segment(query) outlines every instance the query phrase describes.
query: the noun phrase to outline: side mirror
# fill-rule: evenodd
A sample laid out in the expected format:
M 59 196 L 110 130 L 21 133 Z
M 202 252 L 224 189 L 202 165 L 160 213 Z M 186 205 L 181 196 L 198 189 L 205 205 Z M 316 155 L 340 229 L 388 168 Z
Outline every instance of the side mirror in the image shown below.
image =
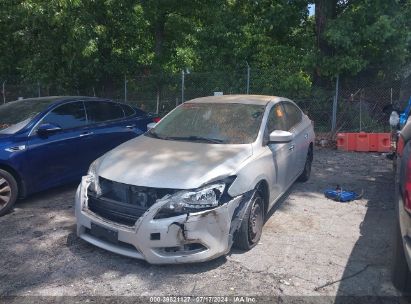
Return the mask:
M 290 142 L 293 138 L 294 137 L 293 133 L 286 131 L 278 130 L 274 130 L 269 136 L 269 142 L 272 143 L 283 143 Z
M 158 124 L 153 122 L 148 124 L 147 125 L 147 131 L 148 131 L 154 128 L 154 127 Z
M 44 136 L 53 133 L 55 133 L 62 130 L 62 128 L 56 125 L 49 123 L 46 123 L 42 124 L 38 127 L 37 132 L 40 136 Z

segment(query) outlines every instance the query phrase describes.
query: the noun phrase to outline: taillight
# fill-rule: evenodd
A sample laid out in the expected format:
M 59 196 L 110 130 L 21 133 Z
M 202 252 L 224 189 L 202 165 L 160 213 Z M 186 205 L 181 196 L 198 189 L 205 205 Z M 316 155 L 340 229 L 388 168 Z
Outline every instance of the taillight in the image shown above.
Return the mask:
M 405 209 L 409 212 L 411 212 L 411 158 L 409 158 L 407 163 L 406 174 L 405 188 L 404 195 L 404 205 Z
M 153 117 L 153 122 L 157 123 L 162 119 L 159 117 L 155 117 L 154 119 Z

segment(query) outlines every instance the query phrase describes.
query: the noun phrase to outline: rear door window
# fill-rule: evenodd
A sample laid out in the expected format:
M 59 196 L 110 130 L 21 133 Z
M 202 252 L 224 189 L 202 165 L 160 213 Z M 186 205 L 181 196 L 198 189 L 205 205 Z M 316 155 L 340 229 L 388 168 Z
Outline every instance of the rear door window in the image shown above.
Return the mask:
M 134 115 L 136 113 L 134 109 L 131 107 L 127 105 L 122 105 L 123 110 L 126 118 L 127 117 Z
M 90 124 L 98 123 L 116 120 L 124 118 L 124 114 L 123 109 L 121 105 L 113 102 L 99 101 L 93 101 L 91 102 L 85 102 L 87 114 L 88 122 Z
M 60 127 L 63 129 L 70 129 L 86 125 L 86 116 L 83 102 L 70 102 L 57 107 L 45 116 L 42 121 L 42 124 L 49 123 Z

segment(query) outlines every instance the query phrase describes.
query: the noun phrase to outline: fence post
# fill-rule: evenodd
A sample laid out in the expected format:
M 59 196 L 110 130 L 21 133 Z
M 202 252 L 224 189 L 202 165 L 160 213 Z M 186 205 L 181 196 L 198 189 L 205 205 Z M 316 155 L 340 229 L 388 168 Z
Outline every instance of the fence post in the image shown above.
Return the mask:
M 336 85 L 335 96 L 333 101 L 332 116 L 332 133 L 334 133 L 336 128 L 337 110 L 338 99 L 339 89 L 339 75 L 337 75 L 336 80 Z
M 3 102 L 4 105 L 6 102 L 5 89 L 5 85 L 7 80 L 5 80 L 4 82 L 3 80 L 2 87 Z
M 365 91 L 361 90 L 360 93 L 360 99 L 359 101 L 360 109 L 359 113 L 360 111 L 360 122 L 359 131 L 362 132 L 362 102 L 363 92 Z
M 38 93 L 38 97 L 41 97 L 41 92 L 40 83 L 38 80 L 37 85 Z
M 246 92 L 247 96 L 249 94 L 250 82 L 250 67 L 247 61 L 246 60 L 247 68 L 247 81 Z
M 190 74 L 190 70 L 188 68 L 184 68 L 182 71 L 181 86 L 181 103 L 184 103 L 185 101 L 185 75 L 188 74 L 186 75 Z
M 157 89 L 157 93 L 156 106 L 156 113 L 158 116 L 159 112 L 160 98 L 160 93 L 159 89 Z
M 181 103 L 184 103 L 184 94 L 185 78 L 185 73 L 183 68 L 182 72 L 181 85 Z
M 128 83 L 126 75 L 124 75 L 124 102 L 127 103 L 127 81 Z

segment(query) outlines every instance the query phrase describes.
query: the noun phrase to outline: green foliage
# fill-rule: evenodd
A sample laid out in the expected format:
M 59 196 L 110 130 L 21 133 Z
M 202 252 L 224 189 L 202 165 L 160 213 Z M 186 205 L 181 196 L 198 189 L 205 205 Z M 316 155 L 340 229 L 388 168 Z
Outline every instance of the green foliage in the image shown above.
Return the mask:
M 222 71 L 233 75 L 232 81 L 238 80 L 236 71 L 245 69 L 248 63 L 255 70 L 265 71 L 250 85 L 260 92 L 292 92 L 296 96 L 308 95 L 311 90 L 312 79 L 315 70 L 321 70 L 322 76 L 333 77 L 337 74 L 354 75 L 366 71 L 379 77 L 394 77 L 409 59 L 411 1 L 388 0 L 357 0 L 337 1 L 335 17 L 328 20 L 323 36 L 331 50 L 331 54 L 323 54 L 316 45 L 315 18 L 308 16 L 307 5 L 314 1 L 302 0 L 169 0 L 165 1 L 143 0 L 95 0 L 91 1 L 69 0 L 0 0 L 0 29 L 1 33 L 0 78 L 9 82 L 46 83 L 68 88 L 109 88 L 122 82 L 125 74 L 129 79 L 139 75 L 152 76 L 159 91 L 167 83 L 165 75 L 178 74 L 185 68 L 198 72 Z M 208 88 L 219 89 L 218 79 L 214 83 L 203 84 Z
M 329 20 L 324 36 L 332 50 L 331 56 L 325 56 L 319 59 L 323 74 L 331 76 L 339 74 L 345 74 L 354 75 L 367 69 L 373 76 L 386 77 L 392 77 L 399 73 L 403 64 L 409 59 L 409 52 L 410 26 L 407 16 L 410 10 L 410 1 L 384 0 L 362 0 L 360 1 L 345 1 L 344 6 L 335 19 Z

